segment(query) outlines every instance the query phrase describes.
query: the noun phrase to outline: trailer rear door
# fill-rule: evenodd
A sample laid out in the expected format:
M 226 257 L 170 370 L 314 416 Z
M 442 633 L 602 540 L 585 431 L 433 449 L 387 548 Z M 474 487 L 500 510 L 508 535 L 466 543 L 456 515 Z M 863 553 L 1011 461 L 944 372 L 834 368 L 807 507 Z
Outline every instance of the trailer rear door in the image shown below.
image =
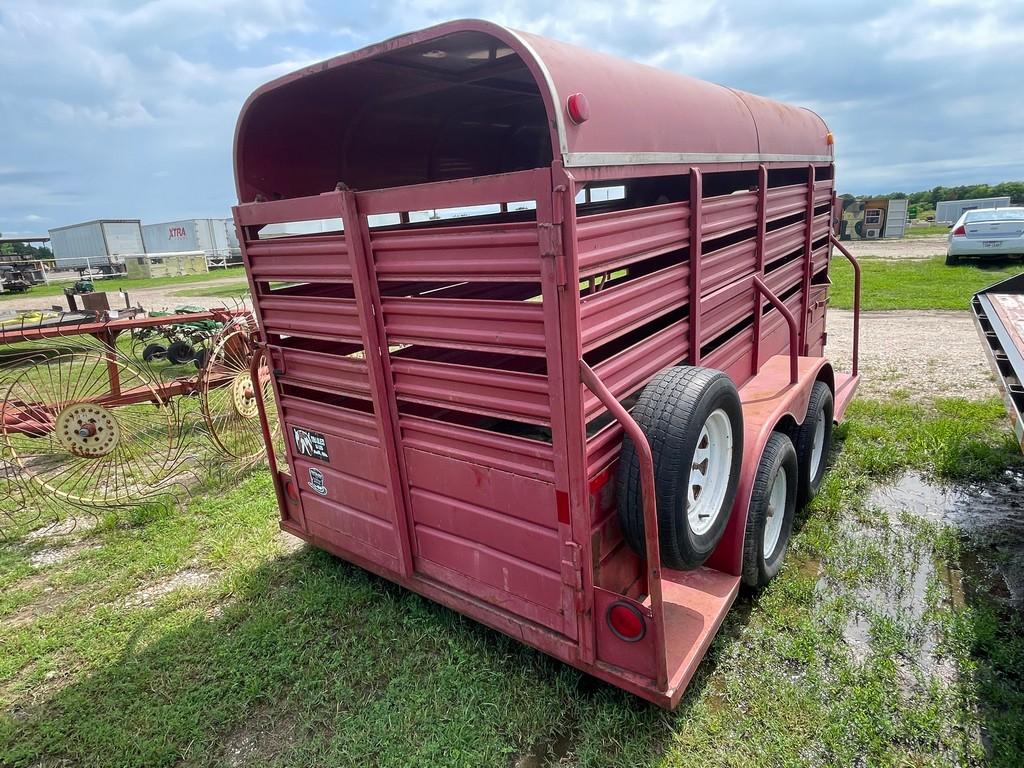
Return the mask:
M 550 212 L 550 172 L 542 169 L 474 180 L 362 193 L 336 192 L 309 198 L 242 205 L 235 209 L 256 306 L 273 362 L 290 468 L 299 488 L 302 524 L 309 534 L 391 570 L 426 578 L 503 607 L 574 639 L 577 635 L 577 586 L 567 509 L 565 462 L 554 461 L 563 441 L 561 383 L 548 377 L 560 355 L 556 299 L 543 294 L 538 214 L 528 207 L 517 216 L 417 224 L 408 216 L 428 199 L 438 206 L 490 206 L 499 211 L 511 201 L 540 201 L 536 208 Z M 299 220 L 333 221 L 340 231 L 283 237 L 260 238 L 264 225 Z M 429 186 L 441 197 L 422 196 Z

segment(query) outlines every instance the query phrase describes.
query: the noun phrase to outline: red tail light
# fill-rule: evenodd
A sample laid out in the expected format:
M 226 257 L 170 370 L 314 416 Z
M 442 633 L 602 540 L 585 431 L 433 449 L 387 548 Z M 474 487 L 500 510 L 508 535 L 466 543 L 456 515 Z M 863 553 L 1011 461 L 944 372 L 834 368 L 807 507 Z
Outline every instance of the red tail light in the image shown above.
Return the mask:
M 298 490 L 293 480 L 290 479 L 285 482 L 285 487 L 286 495 L 290 501 L 296 502 L 300 499 Z
M 953 230 L 952 233 L 953 236 L 956 237 L 966 236 L 966 232 L 965 225 L 960 225 Z
M 623 602 L 615 602 L 609 608 L 607 614 L 607 622 L 614 635 L 627 642 L 636 642 L 642 639 L 646 633 L 646 621 L 641 611 L 634 606 Z

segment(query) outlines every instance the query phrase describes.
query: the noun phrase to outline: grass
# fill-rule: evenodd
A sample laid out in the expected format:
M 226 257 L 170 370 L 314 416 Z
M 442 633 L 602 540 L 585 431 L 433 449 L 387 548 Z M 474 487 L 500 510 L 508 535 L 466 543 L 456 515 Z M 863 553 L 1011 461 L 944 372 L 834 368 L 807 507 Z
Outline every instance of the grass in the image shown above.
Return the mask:
M 905 232 L 905 237 L 923 237 L 939 235 L 948 235 L 950 227 L 945 225 L 941 225 L 920 226 L 916 227 L 908 226 Z
M 113 278 L 97 279 L 92 282 L 97 291 L 116 292 L 120 290 L 141 290 L 169 286 L 194 284 L 227 278 L 245 278 L 244 267 L 237 266 L 195 275 L 153 278 L 131 279 Z M 0 302 L 15 298 L 57 296 L 63 296 L 63 290 L 70 285 L 62 282 L 32 287 L 26 294 L 0 294 Z
M 277 529 L 269 475 L 260 470 L 239 481 L 213 481 L 182 512 L 159 504 L 100 518 L 96 526 L 71 537 L 72 555 L 50 566 L 35 565 L 54 543 L 22 537 L 0 548 L 0 703 L 0 765 L 144 766 L 249 764 L 272 765 L 476 766 L 513 765 L 526 753 L 553 765 L 565 750 L 578 766 L 945 765 L 1024 765 L 1024 622 L 983 594 L 958 603 L 939 576 L 963 555 L 958 535 L 933 523 L 878 515 L 866 501 L 869 488 L 912 466 L 934 477 L 962 480 L 986 479 L 1018 461 L 1000 402 L 938 401 L 930 408 L 897 401 L 855 403 L 837 435 L 838 451 L 820 496 L 801 516 L 786 568 L 765 592 L 740 597 L 676 713 L 665 713 L 413 594 L 312 548 L 289 549 Z M 896 612 L 869 596 L 880 589 L 902 595 L 915 567 L 934 563 L 919 611 Z M 852 621 L 864 622 L 864 648 L 852 647 L 843 634 Z M 935 655 L 954 672 L 934 675 L 925 660 Z M 987 756 L 976 735 L 982 728 L 992 745 Z
M 937 256 L 926 260 L 907 260 L 868 258 L 861 259 L 862 275 L 862 310 L 969 310 L 971 296 L 981 289 L 1024 270 L 1024 266 L 1018 262 L 1010 263 L 1000 262 L 988 264 L 969 263 L 946 267 L 943 257 Z M 832 307 L 850 309 L 853 304 L 853 268 L 845 259 L 835 258 L 829 272 L 833 283 L 830 292 Z
M 172 292 L 172 296 L 186 297 L 190 296 L 216 298 L 238 298 L 246 296 L 249 292 L 249 287 L 247 282 L 243 281 L 239 281 L 226 284 L 213 286 L 205 286 L 201 285 L 196 287 Z

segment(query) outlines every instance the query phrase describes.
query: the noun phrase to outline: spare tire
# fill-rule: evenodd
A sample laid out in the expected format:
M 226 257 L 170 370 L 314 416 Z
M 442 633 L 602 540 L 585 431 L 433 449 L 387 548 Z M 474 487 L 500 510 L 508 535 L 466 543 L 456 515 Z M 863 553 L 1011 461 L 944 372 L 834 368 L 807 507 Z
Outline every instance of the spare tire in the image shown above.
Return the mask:
M 653 455 L 661 561 L 664 567 L 683 570 L 699 567 L 713 552 L 725 530 L 734 501 L 742 462 L 743 440 L 742 410 L 735 384 L 722 372 L 698 367 L 680 366 L 661 371 L 643 390 L 631 414 L 648 438 Z M 646 553 L 639 455 L 632 440 L 627 436 L 624 440 L 617 474 L 618 517 L 626 541 L 641 557 Z

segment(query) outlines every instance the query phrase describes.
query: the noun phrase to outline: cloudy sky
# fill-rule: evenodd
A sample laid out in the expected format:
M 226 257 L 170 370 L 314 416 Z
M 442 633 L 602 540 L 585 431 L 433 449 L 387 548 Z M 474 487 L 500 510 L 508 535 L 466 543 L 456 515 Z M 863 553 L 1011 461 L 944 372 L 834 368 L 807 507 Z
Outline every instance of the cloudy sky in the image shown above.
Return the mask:
M 1024 99 L 1020 91 L 1024 66 L 1024 3 L 1004 0 L 905 0 L 873 17 L 865 4 L 790 0 L 778 3 L 755 0 L 598 1 L 504 0 L 154 0 L 145 3 L 110 0 L 2 0 L 0 14 L 0 232 L 24 234 L 92 218 L 141 218 L 148 221 L 227 215 L 234 195 L 230 151 L 235 118 L 247 94 L 260 83 L 309 63 L 430 24 L 459 17 L 480 17 L 809 107 L 823 116 L 836 136 L 840 192 L 867 193 L 1024 178 Z

